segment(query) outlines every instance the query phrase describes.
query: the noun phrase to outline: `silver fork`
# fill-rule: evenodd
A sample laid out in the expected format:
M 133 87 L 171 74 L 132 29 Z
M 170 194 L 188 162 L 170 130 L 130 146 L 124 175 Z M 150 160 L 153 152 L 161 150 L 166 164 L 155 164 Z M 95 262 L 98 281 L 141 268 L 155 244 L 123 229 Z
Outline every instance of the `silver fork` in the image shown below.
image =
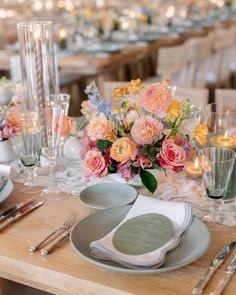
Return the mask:
M 48 233 L 48 234 L 38 241 L 28 249 L 30 250 L 28 251 L 32 252 L 36 251 L 41 244 L 42 244 L 51 237 L 59 231 L 63 229 L 67 230 L 68 229 L 72 226 L 76 219 L 78 215 L 79 214 L 75 211 L 72 211 L 66 219 L 63 224 L 60 225 Z

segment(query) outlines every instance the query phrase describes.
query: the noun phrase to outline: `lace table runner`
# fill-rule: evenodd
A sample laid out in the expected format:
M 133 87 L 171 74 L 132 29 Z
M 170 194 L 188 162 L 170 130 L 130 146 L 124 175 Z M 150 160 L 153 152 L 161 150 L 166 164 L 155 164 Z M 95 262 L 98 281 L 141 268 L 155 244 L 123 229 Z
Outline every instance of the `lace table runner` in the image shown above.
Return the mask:
M 195 215 L 201 219 L 209 211 L 209 206 L 202 183 L 201 179 L 192 179 L 183 173 L 170 173 L 166 176 L 160 172 L 158 179 L 158 189 L 153 195 L 147 191 L 144 187 L 137 187 L 138 193 L 142 193 L 142 194 L 160 198 L 164 200 L 186 201 L 192 203 Z M 101 182 L 113 182 L 106 177 L 102 179 L 96 177 L 88 178 L 84 176 L 80 162 L 67 162 L 58 167 L 56 173 L 57 182 L 62 191 L 69 192 L 73 195 L 79 195 L 82 190 L 91 185 Z M 234 199 L 233 201 L 225 203 L 223 206 L 221 223 L 223 224 L 232 226 L 236 224 L 236 204 Z M 46 186 L 49 181 L 48 172 L 47 168 L 40 168 L 37 178 L 37 184 L 41 186 Z M 24 181 L 23 174 L 21 173 L 14 178 L 15 182 L 23 183 Z

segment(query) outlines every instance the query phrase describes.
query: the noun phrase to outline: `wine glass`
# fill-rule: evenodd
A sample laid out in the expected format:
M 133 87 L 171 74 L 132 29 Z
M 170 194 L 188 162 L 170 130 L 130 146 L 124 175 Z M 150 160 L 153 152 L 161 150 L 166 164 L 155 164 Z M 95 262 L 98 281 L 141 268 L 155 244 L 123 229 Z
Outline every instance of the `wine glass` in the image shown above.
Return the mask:
M 220 214 L 224 198 L 226 194 L 233 169 L 235 160 L 235 153 L 232 149 L 221 147 L 207 147 L 209 148 L 204 148 L 199 151 L 199 155 L 202 167 L 202 173 L 203 181 L 206 191 L 208 197 L 210 202 L 210 213 L 203 217 L 206 221 L 215 222 L 219 223 L 221 218 Z
M 51 102 L 45 106 L 42 110 L 43 124 L 41 127 L 41 142 L 42 154 L 46 159 L 48 163 L 49 169 L 49 184 L 43 191 L 42 196 L 47 198 L 47 200 L 60 200 L 68 195 L 66 193 L 62 193 L 60 188 L 56 182 L 55 171 L 56 162 L 60 140 L 61 130 L 63 121 L 64 111 L 60 104 L 59 105 L 55 100 L 53 104 Z
M 232 149 L 236 151 L 236 112 L 232 108 L 232 106 L 226 104 L 222 103 L 214 103 L 206 105 L 202 110 L 199 117 L 199 121 L 196 127 L 194 132 L 194 136 L 195 146 L 197 150 L 208 147 L 223 147 Z M 227 192 L 224 198 L 224 201 L 232 201 L 236 195 L 236 183 L 234 180 L 236 176 L 236 164 L 234 166 L 231 179 L 229 183 Z
M 22 131 L 13 135 L 13 140 L 15 147 L 16 153 L 18 154 L 24 169 L 24 174 L 26 178 L 23 187 L 19 190 L 25 193 L 38 193 L 42 190 L 35 185 L 35 179 L 37 175 L 38 165 L 40 158 L 40 153 L 41 149 L 40 142 L 40 134 L 38 114 L 35 112 L 27 112 L 22 114 L 21 114 L 20 118 L 22 126 Z

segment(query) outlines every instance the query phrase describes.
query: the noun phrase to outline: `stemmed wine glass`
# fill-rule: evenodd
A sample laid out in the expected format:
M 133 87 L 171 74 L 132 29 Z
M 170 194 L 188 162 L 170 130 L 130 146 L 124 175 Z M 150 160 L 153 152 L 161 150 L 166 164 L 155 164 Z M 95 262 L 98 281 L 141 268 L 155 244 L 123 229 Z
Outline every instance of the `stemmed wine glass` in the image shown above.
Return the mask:
M 223 103 L 214 103 L 206 105 L 202 110 L 199 117 L 199 121 L 195 129 L 195 146 L 197 150 L 208 147 L 222 147 L 229 148 L 236 151 L 236 114 L 235 110 L 232 110 L 232 106 L 226 104 L 222 102 Z M 224 201 L 232 201 L 236 195 L 236 184 L 235 180 L 236 174 L 236 165 L 234 165 L 231 180 L 229 181 L 228 188 L 227 192 L 224 198 Z
M 207 221 L 216 222 L 220 222 L 221 217 L 220 213 L 224 198 L 226 194 L 233 169 L 235 160 L 235 152 L 231 149 L 220 147 L 207 147 L 209 148 L 204 148 L 199 151 L 199 155 L 202 167 L 202 171 L 203 181 L 206 191 L 208 197 L 210 201 L 210 213 L 203 217 Z
M 68 195 L 66 193 L 62 193 L 61 190 L 56 182 L 55 173 L 56 160 L 57 158 L 59 145 L 64 113 L 64 109 L 55 101 L 54 104 L 50 103 L 48 104 L 41 110 L 43 114 L 43 121 L 44 123 L 42 127 L 41 134 L 41 146 L 43 155 L 46 159 L 48 163 L 50 175 L 49 184 L 43 191 L 42 195 L 48 199 L 46 200 L 60 200 Z
M 41 149 L 40 142 L 40 132 L 38 114 L 35 112 L 28 112 L 21 114 L 20 119 L 22 124 L 22 128 L 21 132 L 19 132 L 13 135 L 13 140 L 17 154 L 18 154 L 22 164 L 24 168 L 24 172 L 26 179 L 23 188 L 20 188 L 20 191 L 27 193 L 38 193 L 42 190 L 35 185 L 35 179 L 37 175 L 38 164 L 40 159 L 40 153 Z

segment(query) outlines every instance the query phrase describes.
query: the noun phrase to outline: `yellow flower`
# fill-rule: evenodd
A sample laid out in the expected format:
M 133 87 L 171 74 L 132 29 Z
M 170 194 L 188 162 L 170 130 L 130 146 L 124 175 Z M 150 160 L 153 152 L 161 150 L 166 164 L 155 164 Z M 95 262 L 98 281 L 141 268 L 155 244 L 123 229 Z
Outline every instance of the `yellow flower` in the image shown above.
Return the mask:
M 194 131 L 194 137 L 200 145 L 204 145 L 207 141 L 208 129 L 206 125 L 204 124 L 201 124 L 197 125 Z
M 174 100 L 170 103 L 170 104 L 168 108 L 167 113 L 169 117 L 173 117 L 178 118 L 180 116 L 181 108 L 182 107 L 181 102 Z
M 141 91 L 144 86 L 142 83 L 143 82 L 139 79 L 135 79 L 137 80 L 131 80 L 130 85 L 126 88 L 128 88 L 129 92 L 131 92 L 136 95 L 137 94 Z
M 120 113 L 120 108 L 116 106 L 115 105 L 112 109 L 112 114 L 115 114 L 116 115 Z
M 127 94 L 129 94 L 129 92 L 128 87 L 117 87 L 119 88 L 115 88 L 112 94 L 112 98 L 116 101 L 121 97 Z
M 136 156 L 137 152 L 136 146 L 134 142 L 128 138 L 124 137 L 117 139 L 112 145 L 110 153 L 111 158 L 118 162 L 125 162 L 129 160 L 130 159 L 134 160 Z

